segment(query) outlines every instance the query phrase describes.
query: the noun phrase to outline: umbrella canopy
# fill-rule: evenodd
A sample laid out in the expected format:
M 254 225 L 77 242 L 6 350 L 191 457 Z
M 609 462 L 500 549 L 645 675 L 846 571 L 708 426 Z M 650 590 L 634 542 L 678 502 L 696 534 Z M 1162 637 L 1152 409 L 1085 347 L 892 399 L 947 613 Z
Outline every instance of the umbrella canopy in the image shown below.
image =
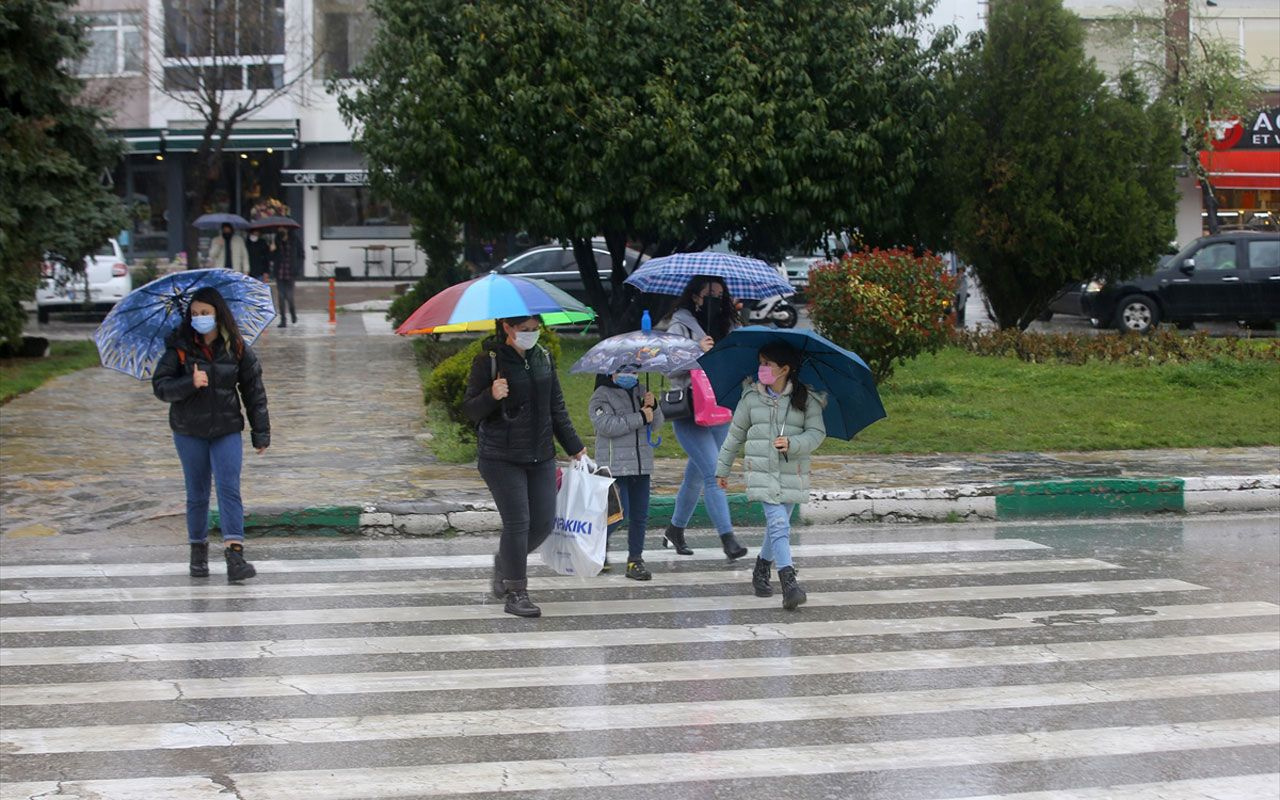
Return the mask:
M 199 217 L 191 223 L 195 228 L 203 230 L 216 230 L 224 224 L 229 224 L 236 228 L 249 228 L 249 222 L 244 218 L 238 215 L 229 213 L 210 213 Z
M 685 337 L 663 332 L 642 330 L 628 332 L 611 337 L 596 344 L 572 366 L 571 372 L 578 373 L 613 374 L 619 372 L 647 372 L 667 375 L 695 368 L 702 351 L 698 343 Z
M 397 333 L 403 335 L 440 333 L 493 331 L 495 319 L 538 315 L 546 326 L 590 322 L 596 316 L 592 310 L 552 284 L 542 280 L 492 273 L 452 286 L 431 297 L 397 328 Z
M 298 222 L 287 216 L 272 215 L 256 219 L 248 223 L 249 229 L 277 228 L 281 227 L 290 228 L 300 228 L 301 226 Z
M 855 434 L 886 415 L 870 370 L 862 359 L 810 330 L 781 330 L 759 325 L 736 329 L 698 360 L 709 377 L 718 402 L 733 409 L 740 399 L 744 379 L 755 375 L 759 365 L 758 350 L 768 342 L 782 341 L 803 353 L 803 363 L 798 378 L 803 383 L 828 395 L 823 417 L 828 435 L 847 440 L 852 439 Z
M 208 269 L 176 272 L 162 277 L 133 291 L 114 306 L 94 335 L 103 366 L 122 372 L 142 380 L 149 380 L 157 362 L 164 351 L 166 338 L 181 324 L 192 295 L 199 289 L 209 287 L 216 289 L 226 300 L 246 343 L 251 344 L 276 316 L 269 285 L 247 275 L 226 269 Z
M 759 299 L 779 295 L 786 296 L 794 294 L 794 289 L 778 270 L 761 260 L 720 252 L 696 252 L 675 254 L 646 261 L 624 281 L 642 292 L 680 296 L 695 276 L 715 276 L 723 279 L 728 290 L 734 298 Z

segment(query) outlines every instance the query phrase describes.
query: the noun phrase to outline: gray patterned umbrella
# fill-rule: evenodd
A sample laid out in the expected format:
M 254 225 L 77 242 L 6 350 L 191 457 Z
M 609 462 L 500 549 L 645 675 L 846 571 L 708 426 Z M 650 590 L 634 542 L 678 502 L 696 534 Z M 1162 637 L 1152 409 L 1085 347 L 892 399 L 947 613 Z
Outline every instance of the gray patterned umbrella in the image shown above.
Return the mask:
M 699 344 L 685 337 L 658 331 L 633 331 L 611 337 L 596 344 L 570 368 L 573 373 L 613 374 L 619 372 L 647 372 L 668 375 L 697 367 L 697 359 L 703 354 Z

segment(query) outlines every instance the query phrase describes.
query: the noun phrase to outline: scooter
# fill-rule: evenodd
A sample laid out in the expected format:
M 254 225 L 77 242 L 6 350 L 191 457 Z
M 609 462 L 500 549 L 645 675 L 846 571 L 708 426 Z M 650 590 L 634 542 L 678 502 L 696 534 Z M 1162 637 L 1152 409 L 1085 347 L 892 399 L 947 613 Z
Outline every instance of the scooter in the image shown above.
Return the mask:
M 771 323 L 780 328 L 792 328 L 798 323 L 798 310 L 779 294 L 758 301 L 746 311 L 746 320 L 748 324 L 766 324 Z

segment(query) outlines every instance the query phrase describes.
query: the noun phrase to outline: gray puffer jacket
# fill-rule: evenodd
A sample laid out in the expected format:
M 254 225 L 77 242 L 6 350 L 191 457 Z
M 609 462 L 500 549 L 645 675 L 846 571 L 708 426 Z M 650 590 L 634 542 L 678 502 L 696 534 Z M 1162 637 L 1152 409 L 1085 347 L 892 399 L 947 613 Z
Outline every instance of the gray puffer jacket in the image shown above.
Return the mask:
M 589 404 L 589 415 L 596 434 L 596 462 L 608 467 L 614 477 L 651 474 L 653 470 L 653 447 L 649 444 L 644 417 L 640 410 L 645 390 L 642 386 L 625 389 L 611 384 L 596 387 Z M 652 426 L 654 430 L 660 429 L 663 423 L 661 408 L 655 408 Z
M 681 307 L 673 313 L 666 329 L 668 333 L 683 336 L 695 342 L 699 342 L 707 335 L 693 313 L 687 309 Z M 691 380 L 688 370 L 667 375 L 667 383 L 672 388 L 686 388 L 690 386 Z
M 791 403 L 792 384 L 788 383 L 781 395 L 770 396 L 765 387 L 752 379 L 747 379 L 718 460 L 716 477 L 728 478 L 736 455 L 745 446 L 744 462 L 749 500 L 771 503 L 805 503 L 809 498 L 810 456 L 826 437 L 823 417 L 826 395 L 810 390 L 805 411 L 796 410 Z M 789 451 L 784 458 L 772 444 L 777 436 L 789 438 Z

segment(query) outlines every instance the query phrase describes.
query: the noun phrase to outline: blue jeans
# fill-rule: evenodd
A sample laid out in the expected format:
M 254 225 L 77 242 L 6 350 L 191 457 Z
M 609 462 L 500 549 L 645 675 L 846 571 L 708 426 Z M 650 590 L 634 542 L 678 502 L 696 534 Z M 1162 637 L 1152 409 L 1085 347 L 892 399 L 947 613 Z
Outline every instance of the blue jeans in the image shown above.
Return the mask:
M 795 504 L 784 504 L 762 503 L 766 525 L 764 540 L 759 552 L 759 558 L 768 561 L 773 561 L 778 569 L 793 565 L 790 548 L 790 520 Z
M 207 439 L 174 433 L 173 438 L 183 468 L 186 491 L 186 516 L 189 542 L 205 543 L 208 534 L 211 479 L 216 479 L 221 536 L 224 542 L 244 541 L 244 520 L 240 483 L 243 449 L 241 433 L 237 432 L 213 439 Z
M 681 485 L 676 496 L 671 524 L 680 528 L 686 528 L 696 507 L 699 497 L 703 497 L 708 514 L 718 533 L 723 536 L 733 531 L 726 493 L 718 486 L 715 474 L 719 453 L 727 436 L 729 424 L 712 427 L 699 426 L 691 417 L 672 421 L 676 437 L 689 458 Z
M 651 479 L 650 475 L 621 476 L 614 480 L 619 493 L 623 514 L 628 526 L 628 560 L 636 560 L 642 557 L 647 524 Z M 610 526 L 607 532 L 611 533 L 622 525 L 622 520 Z

